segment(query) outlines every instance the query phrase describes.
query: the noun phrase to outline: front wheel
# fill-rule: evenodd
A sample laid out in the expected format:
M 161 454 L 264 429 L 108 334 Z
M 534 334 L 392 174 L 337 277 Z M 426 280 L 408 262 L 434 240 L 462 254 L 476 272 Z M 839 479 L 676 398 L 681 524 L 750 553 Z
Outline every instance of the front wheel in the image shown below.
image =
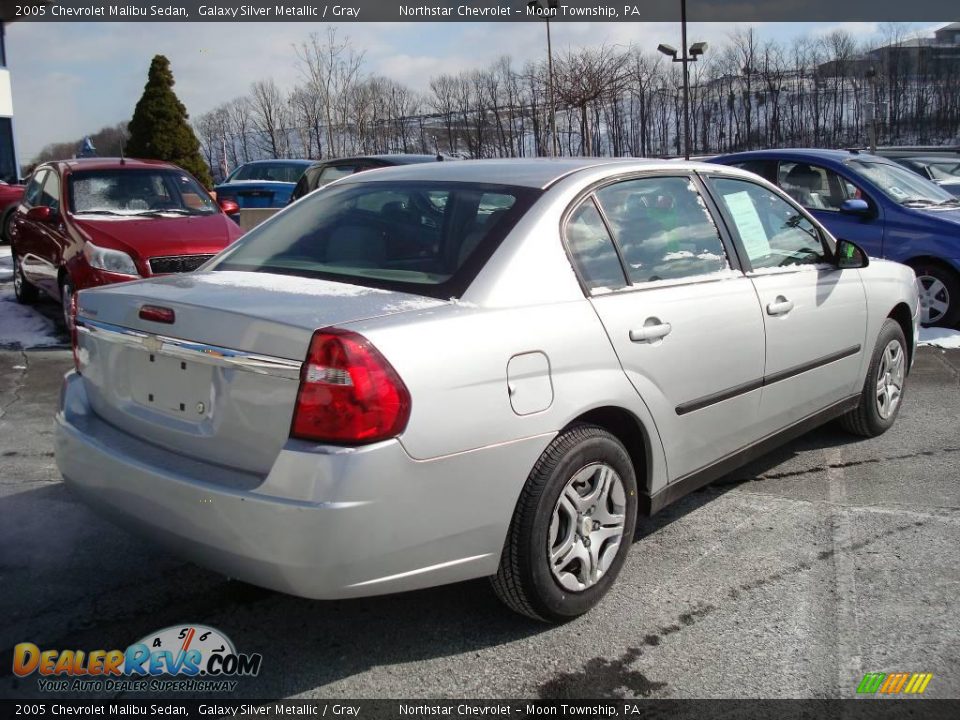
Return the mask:
M 33 304 L 38 300 L 39 292 L 37 288 L 31 284 L 25 277 L 15 248 L 11 247 L 11 251 L 13 268 L 13 280 L 15 295 L 18 302 L 22 304 Z
M 586 613 L 599 602 L 609 589 L 620 571 L 633 538 L 637 512 L 637 487 L 634 469 L 627 451 L 617 438 L 602 428 L 591 425 L 575 425 L 558 436 L 543 453 L 529 475 L 515 509 L 497 573 L 491 580 L 496 594 L 512 610 L 532 618 L 549 622 L 562 622 Z
M 907 345 L 902 329 L 896 321 L 889 318 L 882 325 L 863 387 L 858 407 L 841 417 L 842 426 L 851 433 L 867 437 L 875 437 L 887 431 L 894 423 L 901 407 L 907 372 Z

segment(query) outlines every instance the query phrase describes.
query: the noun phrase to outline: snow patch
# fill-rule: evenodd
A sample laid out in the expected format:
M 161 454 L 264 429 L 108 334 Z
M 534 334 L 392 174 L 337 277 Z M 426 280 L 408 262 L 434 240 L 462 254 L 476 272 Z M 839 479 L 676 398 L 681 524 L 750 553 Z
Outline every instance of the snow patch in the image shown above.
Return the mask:
M 925 346 L 932 346 L 947 349 L 960 349 L 960 331 L 945 328 L 931 327 L 927 327 L 920 330 L 918 345 Z
M 63 344 L 58 334 L 55 323 L 30 307 L 17 303 L 12 286 L 8 285 L 0 288 L 0 347 L 16 347 L 25 348 L 58 346 Z

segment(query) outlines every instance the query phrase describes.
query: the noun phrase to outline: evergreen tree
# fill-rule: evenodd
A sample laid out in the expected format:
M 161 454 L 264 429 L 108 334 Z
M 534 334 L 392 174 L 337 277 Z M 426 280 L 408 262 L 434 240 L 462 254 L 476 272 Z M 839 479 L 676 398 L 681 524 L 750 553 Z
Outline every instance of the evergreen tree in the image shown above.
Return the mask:
M 169 61 L 164 55 L 157 55 L 152 60 L 143 94 L 137 104 L 129 128 L 130 137 L 126 145 L 126 153 L 132 157 L 163 160 L 176 164 L 191 173 L 203 184 L 209 187 L 212 183 L 209 170 L 200 153 L 200 144 L 189 123 L 185 106 L 180 102 L 173 90 L 174 80 Z

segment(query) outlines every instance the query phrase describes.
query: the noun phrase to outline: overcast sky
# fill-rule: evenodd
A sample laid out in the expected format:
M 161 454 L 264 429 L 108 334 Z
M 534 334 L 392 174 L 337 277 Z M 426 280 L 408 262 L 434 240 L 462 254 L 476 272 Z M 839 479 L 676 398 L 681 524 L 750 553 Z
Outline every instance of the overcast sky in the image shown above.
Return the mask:
M 16 141 L 21 162 L 27 162 L 47 143 L 71 140 L 129 118 L 141 94 L 151 58 L 157 53 L 169 57 L 176 80 L 175 91 L 192 116 L 200 115 L 222 102 L 246 93 L 252 81 L 270 77 L 287 90 L 300 80 L 292 45 L 306 39 L 311 32 L 325 32 L 323 23 L 15 23 L 6 27 L 7 59 L 12 75 Z M 545 34 L 540 24 L 519 23 L 359 23 L 340 26 L 339 34 L 365 55 L 365 69 L 426 90 L 431 75 L 483 66 L 507 53 L 518 62 L 545 55 Z M 555 53 L 573 47 L 607 44 L 640 45 L 654 50 L 660 41 L 679 47 L 679 24 L 635 23 L 553 23 L 552 28 Z M 822 34 L 839 26 L 865 38 L 880 31 L 877 23 L 772 23 L 756 25 L 762 39 L 773 38 L 785 41 L 802 34 Z M 705 40 L 713 44 L 721 43 L 737 26 L 724 23 L 690 23 L 688 41 Z M 911 25 L 918 32 L 944 23 Z

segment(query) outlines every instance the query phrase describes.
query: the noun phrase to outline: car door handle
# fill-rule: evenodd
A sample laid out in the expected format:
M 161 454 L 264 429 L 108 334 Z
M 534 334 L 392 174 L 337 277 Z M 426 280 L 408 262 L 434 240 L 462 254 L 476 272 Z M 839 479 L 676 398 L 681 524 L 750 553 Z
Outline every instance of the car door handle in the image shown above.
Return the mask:
M 648 318 L 642 327 L 631 329 L 629 333 L 630 340 L 634 342 L 652 342 L 663 338 L 671 332 L 672 328 L 671 323 L 664 323 L 656 318 Z
M 774 302 L 769 303 L 766 308 L 768 314 L 772 316 L 784 315 L 790 312 L 794 308 L 794 303 L 781 295 L 776 298 Z

